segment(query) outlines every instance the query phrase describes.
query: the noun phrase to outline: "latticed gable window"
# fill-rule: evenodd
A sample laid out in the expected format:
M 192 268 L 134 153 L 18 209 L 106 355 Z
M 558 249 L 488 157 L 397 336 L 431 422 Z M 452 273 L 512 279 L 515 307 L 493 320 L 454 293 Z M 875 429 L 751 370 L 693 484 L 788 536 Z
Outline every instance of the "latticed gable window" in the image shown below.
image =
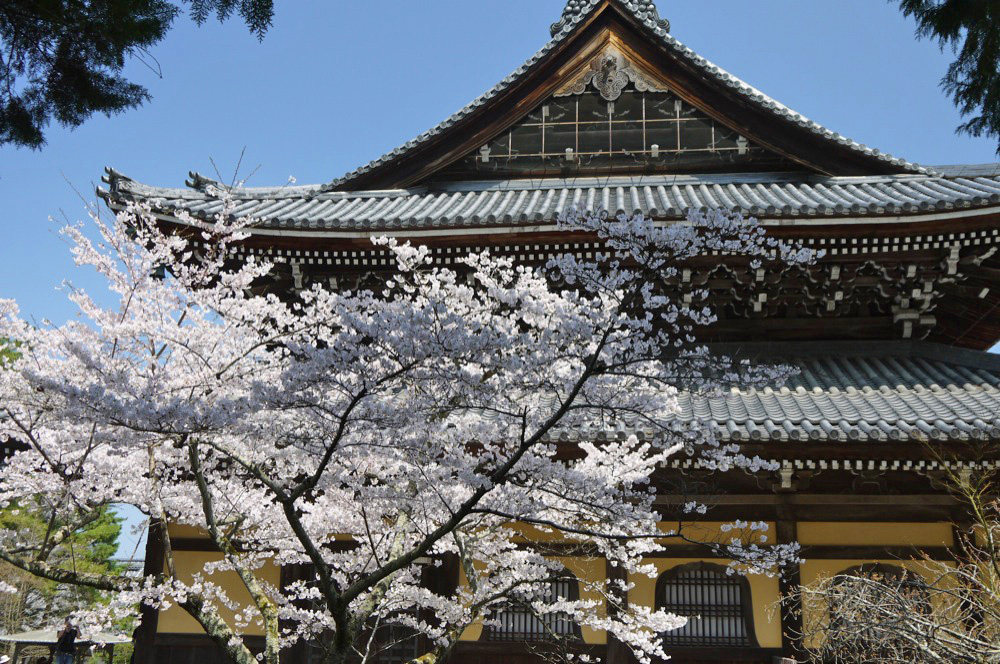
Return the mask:
M 664 634 L 664 645 L 689 647 L 708 646 L 735 647 L 757 646 L 751 622 L 752 605 L 748 582 L 741 576 L 727 573 L 727 568 L 703 563 L 696 563 L 675 568 L 662 574 L 657 585 L 657 606 L 671 613 L 690 618 L 684 627 Z
M 595 91 L 551 98 L 509 129 L 444 172 L 456 177 L 485 176 L 552 175 L 615 171 L 638 173 L 731 170 L 753 163 L 754 169 L 787 166 L 786 162 L 751 144 L 743 137 L 670 93 L 627 89 L 615 101 L 608 101 Z
M 496 624 L 488 626 L 484 631 L 483 638 L 495 641 L 546 641 L 579 638 L 579 628 L 568 614 L 560 612 L 539 615 L 531 607 L 529 599 L 514 599 L 493 617 Z M 548 583 L 545 601 L 555 601 L 559 599 L 576 600 L 579 596 L 578 583 L 575 578 L 568 576 L 553 580 Z

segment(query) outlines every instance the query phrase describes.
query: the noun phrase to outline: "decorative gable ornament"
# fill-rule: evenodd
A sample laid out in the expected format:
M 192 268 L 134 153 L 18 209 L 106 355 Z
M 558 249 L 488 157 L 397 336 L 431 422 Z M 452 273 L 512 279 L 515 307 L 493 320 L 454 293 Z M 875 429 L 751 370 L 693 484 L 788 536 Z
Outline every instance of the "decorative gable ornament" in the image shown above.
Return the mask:
M 667 86 L 658 83 L 640 73 L 621 52 L 613 48 L 609 48 L 591 61 L 589 67 L 580 78 L 576 79 L 568 86 L 555 93 L 557 97 L 582 94 L 586 91 L 588 85 L 592 85 L 606 101 L 612 102 L 618 99 L 628 84 L 632 83 L 638 92 L 669 92 Z

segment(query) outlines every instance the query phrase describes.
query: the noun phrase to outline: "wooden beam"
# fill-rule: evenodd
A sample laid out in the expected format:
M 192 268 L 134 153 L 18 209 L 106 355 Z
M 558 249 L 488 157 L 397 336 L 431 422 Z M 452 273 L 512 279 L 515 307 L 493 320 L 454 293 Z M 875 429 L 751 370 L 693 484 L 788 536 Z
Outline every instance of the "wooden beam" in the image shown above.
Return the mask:
M 846 507 L 864 505 L 884 507 L 905 506 L 944 506 L 951 507 L 961 504 L 955 497 L 947 494 L 909 495 L 863 495 L 853 494 L 839 495 L 817 494 L 792 494 L 788 495 L 768 494 L 751 494 L 723 495 L 697 496 L 698 501 L 710 506 L 721 505 L 762 505 L 779 506 L 786 505 L 799 506 L 830 505 Z M 680 505 L 690 501 L 691 497 L 673 496 L 658 496 L 653 503 L 659 505 Z M 853 521 L 847 513 L 844 520 Z
M 897 560 L 902 561 L 916 559 L 925 555 L 934 561 L 951 561 L 955 559 L 955 552 L 946 547 L 881 546 L 875 545 L 846 545 L 842 546 L 819 545 L 802 547 L 801 554 L 803 560 Z M 726 558 L 726 555 L 713 555 L 710 549 L 706 546 L 694 544 L 667 545 L 664 551 L 646 555 L 646 559 Z

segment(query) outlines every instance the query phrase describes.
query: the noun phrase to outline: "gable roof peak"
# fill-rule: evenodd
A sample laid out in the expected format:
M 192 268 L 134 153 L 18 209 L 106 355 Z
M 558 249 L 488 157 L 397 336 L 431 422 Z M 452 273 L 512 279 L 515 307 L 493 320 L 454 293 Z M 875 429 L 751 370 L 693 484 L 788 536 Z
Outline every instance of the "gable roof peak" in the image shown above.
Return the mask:
M 670 21 L 661 18 L 653 0 L 610 0 L 617 3 L 630 12 L 643 22 L 650 20 L 667 33 L 670 29 Z M 568 0 L 567 4 L 559 21 L 551 25 L 551 35 L 555 36 L 574 23 L 580 17 L 587 14 L 604 0 Z
M 463 156 L 454 145 L 446 146 L 429 161 L 426 153 L 418 160 L 421 150 L 431 150 L 443 144 L 447 136 L 468 137 L 483 127 L 479 120 L 487 116 L 487 110 L 510 101 L 511 91 L 520 89 L 551 62 L 562 47 L 580 36 L 582 26 L 599 11 L 613 7 L 615 11 L 629 16 L 638 24 L 636 28 L 664 51 L 664 57 L 678 60 L 683 66 L 677 70 L 690 71 L 724 98 L 730 98 L 762 116 L 764 121 L 773 123 L 773 133 L 779 131 L 794 132 L 797 136 L 782 143 L 790 154 L 800 154 L 805 143 L 812 151 L 812 157 L 800 160 L 807 170 L 828 175 L 933 174 L 933 170 L 855 142 L 808 119 L 702 57 L 669 34 L 669 22 L 660 18 L 653 0 L 568 0 L 560 21 L 552 26 L 553 36 L 545 46 L 521 66 L 491 89 L 436 126 L 388 153 L 324 185 L 326 191 L 352 191 L 403 187 L 424 181 L 434 172 Z M 751 134 L 745 137 L 768 148 L 767 138 Z M 462 150 L 476 148 L 471 143 Z M 509 114 L 512 107 L 508 105 L 504 112 Z M 402 165 L 410 169 L 404 175 Z

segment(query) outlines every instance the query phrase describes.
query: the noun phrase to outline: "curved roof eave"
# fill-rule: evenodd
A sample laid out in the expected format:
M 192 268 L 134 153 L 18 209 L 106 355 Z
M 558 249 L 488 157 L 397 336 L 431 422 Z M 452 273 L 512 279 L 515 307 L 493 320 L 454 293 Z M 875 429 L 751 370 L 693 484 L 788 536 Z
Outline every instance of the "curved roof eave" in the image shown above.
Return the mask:
M 442 231 L 485 231 L 499 227 L 527 227 L 551 223 L 569 211 L 639 214 L 656 219 L 683 219 L 689 210 L 705 208 L 707 199 L 721 207 L 785 225 L 864 222 L 892 224 L 913 220 L 976 217 L 1000 212 L 1000 167 L 977 166 L 947 167 L 948 175 L 808 176 L 775 173 L 690 176 L 675 175 L 561 179 L 458 182 L 434 187 L 362 191 L 329 191 L 322 185 L 231 189 L 192 174 L 188 189 L 147 186 L 110 169 L 104 180 L 111 188 L 99 193 L 110 202 L 120 204 L 130 200 L 148 201 L 163 214 L 186 212 L 205 219 L 223 211 L 223 191 L 238 205 L 233 213 L 257 216 L 263 229 L 279 233 L 325 233 Z M 590 209 L 589 202 L 600 202 L 601 210 Z

